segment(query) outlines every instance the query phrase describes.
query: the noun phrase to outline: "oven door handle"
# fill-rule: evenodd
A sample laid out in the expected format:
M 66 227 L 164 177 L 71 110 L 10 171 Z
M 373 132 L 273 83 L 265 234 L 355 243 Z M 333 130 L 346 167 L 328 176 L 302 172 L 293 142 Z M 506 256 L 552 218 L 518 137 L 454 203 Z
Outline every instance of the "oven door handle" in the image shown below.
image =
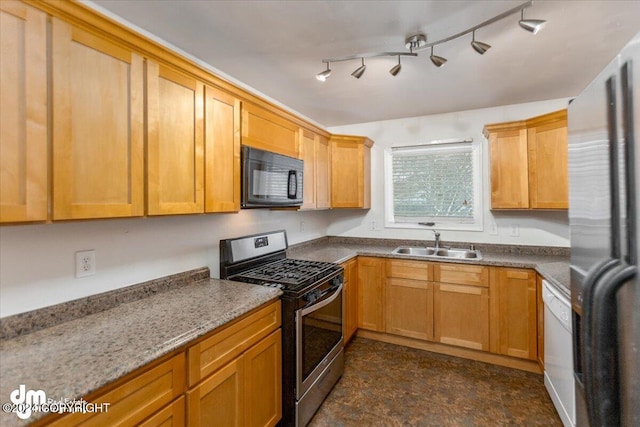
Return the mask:
M 333 291 L 333 294 L 329 297 L 302 309 L 301 312 L 301 317 L 307 314 L 322 308 L 331 303 L 339 296 L 343 288 L 343 282 Z

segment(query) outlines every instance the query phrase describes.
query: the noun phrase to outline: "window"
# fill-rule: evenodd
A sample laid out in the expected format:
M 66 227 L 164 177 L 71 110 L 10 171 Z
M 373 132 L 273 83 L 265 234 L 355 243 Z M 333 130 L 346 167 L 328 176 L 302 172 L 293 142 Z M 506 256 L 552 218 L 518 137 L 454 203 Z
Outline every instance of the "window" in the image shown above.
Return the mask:
M 480 191 L 481 177 L 481 160 L 480 143 L 450 141 L 417 146 L 397 147 L 386 150 L 385 156 L 386 226 L 391 227 L 413 228 L 422 227 L 418 222 L 434 222 L 434 228 L 468 230 L 482 230 L 482 196 Z

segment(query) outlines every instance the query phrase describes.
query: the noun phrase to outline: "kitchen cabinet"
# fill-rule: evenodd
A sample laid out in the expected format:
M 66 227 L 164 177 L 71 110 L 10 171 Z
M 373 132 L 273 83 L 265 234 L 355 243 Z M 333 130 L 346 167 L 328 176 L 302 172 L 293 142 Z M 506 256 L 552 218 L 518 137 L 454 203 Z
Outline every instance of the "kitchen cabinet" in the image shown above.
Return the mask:
M 491 209 L 568 209 L 568 168 L 567 164 L 568 146 L 566 109 L 526 120 L 488 125 L 484 127 L 484 135 L 489 141 L 490 150 L 491 196 Z
M 137 425 L 152 415 L 145 425 L 163 425 L 153 422 L 164 419 L 176 418 L 175 426 L 183 425 L 184 419 L 180 422 L 179 415 L 184 412 L 184 400 L 178 399 L 185 392 L 185 358 L 184 351 L 180 353 L 161 363 L 152 363 L 152 367 L 146 368 L 140 373 L 136 373 L 127 377 L 111 390 L 86 399 L 94 404 L 109 403 L 108 410 L 104 412 L 70 413 L 45 425 L 62 427 L 96 425 Z
M 190 389 L 187 393 L 187 410 L 190 426 L 225 425 L 262 426 L 274 426 L 282 417 L 281 366 L 281 310 L 279 301 L 259 310 L 226 328 L 212 333 L 187 349 L 189 372 L 188 385 Z
M 331 157 L 331 208 L 356 208 L 369 209 L 371 205 L 371 149 L 373 142 L 368 138 L 359 136 L 337 135 L 332 135 L 330 139 Z
M 47 135 L 47 17 L 45 13 L 17 1 L 1 1 L 0 6 L 0 105 L 0 187 L 0 223 L 14 222 L 43 221 L 47 219 L 47 188 L 48 184 Z
M 181 427 L 185 426 L 186 409 L 185 408 L 185 397 L 180 397 L 174 401 L 174 402 L 158 412 L 140 424 L 139 427 Z
M 301 133 L 301 152 L 304 163 L 303 195 L 304 199 L 301 210 L 314 209 L 328 209 L 330 206 L 330 199 L 329 194 L 330 190 L 329 179 L 330 175 L 329 152 L 329 143 L 327 138 L 309 131 L 303 129 Z
M 359 257 L 357 278 L 358 288 L 357 288 L 359 304 L 358 305 L 358 328 L 374 331 L 384 332 L 384 291 L 385 269 L 385 260 L 380 258 L 368 257 Z
M 493 276 L 491 282 L 492 304 L 491 351 L 500 354 L 537 361 L 537 318 L 536 273 L 532 270 L 508 268 L 495 268 L 491 271 Z
M 296 158 L 299 158 L 300 152 L 300 127 L 291 121 L 266 109 L 251 103 L 245 102 L 242 107 L 242 144 Z
M 205 212 L 237 212 L 240 208 L 240 175 L 241 171 L 240 158 L 240 150 L 241 136 L 240 132 L 241 118 L 241 100 L 221 90 L 209 86 L 205 86 L 205 186 Z
M 441 343 L 485 351 L 489 351 L 489 291 L 488 286 L 489 272 L 487 267 L 471 265 L 437 264 L 434 267 L 434 278 L 436 282 L 434 288 L 434 340 Z
M 384 325 L 387 333 L 423 340 L 433 341 L 433 283 L 431 283 L 433 266 L 428 263 L 417 261 L 394 260 L 387 260 L 386 269 L 385 300 L 385 312 Z
M 358 291 L 358 276 L 357 263 L 356 259 L 352 259 L 341 265 L 344 267 L 344 304 L 343 302 L 344 309 L 343 334 L 345 345 L 351 339 L 358 329 L 358 302 L 359 298 Z
M 174 69 L 151 61 L 147 61 L 147 175 L 147 214 L 153 215 L 204 213 L 204 151 L 203 122 L 204 108 L 203 83 Z
M 112 41 L 54 18 L 51 25 L 52 169 L 53 190 L 52 219 L 57 220 L 141 216 L 144 212 L 144 82 L 142 56 Z

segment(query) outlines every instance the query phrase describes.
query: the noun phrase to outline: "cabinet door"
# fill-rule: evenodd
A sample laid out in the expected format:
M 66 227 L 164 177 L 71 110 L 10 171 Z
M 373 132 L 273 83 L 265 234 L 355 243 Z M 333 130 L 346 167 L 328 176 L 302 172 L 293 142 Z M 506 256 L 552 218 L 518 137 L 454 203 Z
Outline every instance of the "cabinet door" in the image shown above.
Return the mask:
M 434 287 L 434 341 L 484 351 L 489 351 L 489 302 L 488 289 L 483 287 L 442 284 L 436 283 Z
M 500 354 L 533 360 L 537 360 L 537 321 L 536 298 L 536 273 L 532 270 L 501 268 L 494 268 L 492 272 L 494 276 L 491 281 L 492 291 L 492 351 Z
M 262 427 L 273 426 L 282 418 L 282 390 L 281 351 L 281 330 L 279 329 L 250 349 L 243 355 L 245 374 L 244 422 L 247 427 Z
M 330 139 L 331 147 L 331 208 L 370 208 L 370 149 L 372 142 L 364 137 L 351 137 L 335 136 Z
M 223 426 L 240 427 L 244 425 L 244 412 L 243 408 L 244 398 L 244 365 L 242 357 L 238 357 L 210 376 L 196 387 L 187 393 L 187 406 L 188 426 L 193 427 Z
M 294 123 L 274 113 L 250 103 L 244 102 L 242 109 L 242 144 L 292 157 L 298 158 L 300 153 L 299 142 L 299 134 L 300 128 Z
M 301 140 L 301 153 L 304 164 L 303 187 L 303 203 L 300 209 L 316 209 L 316 145 L 317 135 L 303 129 Z
M 148 195 L 147 193 L 148 215 L 154 215 L 200 213 L 204 212 L 203 129 L 203 83 L 152 61 L 147 61 L 147 112 L 148 118 L 147 175 Z
M 52 120 L 53 220 L 139 216 L 144 215 L 143 88 L 143 61 L 141 56 L 114 43 L 54 18 L 52 22 Z
M 389 277 L 386 281 L 385 308 L 386 306 L 385 319 L 386 332 L 393 334 L 424 340 L 433 340 L 433 285 L 425 281 L 412 280 Z
M 344 286 L 344 313 L 343 332 L 345 345 L 349 341 L 358 329 L 358 289 L 357 266 L 357 260 L 351 260 L 344 264 L 343 263 L 345 277 Z
M 218 89 L 207 86 L 205 90 L 205 212 L 237 212 L 240 208 L 240 111 L 241 105 L 240 100 Z
M 365 257 L 358 257 L 358 294 L 359 298 L 358 313 L 358 327 L 364 329 L 375 331 L 384 332 L 383 303 L 384 259 Z
M 319 136 L 315 146 L 316 158 L 315 184 L 316 200 L 316 209 L 329 209 L 331 205 L 330 190 L 330 153 L 329 140 L 323 136 Z
M 181 397 L 164 408 L 139 425 L 139 427 L 181 427 L 185 426 L 185 401 L 184 397 Z
M 530 207 L 541 209 L 568 209 L 568 143 L 566 109 L 546 116 L 542 122 L 537 122 L 535 126 L 528 129 Z
M 0 222 L 43 221 L 47 219 L 47 177 L 48 173 L 47 152 L 47 56 L 46 34 L 47 28 L 46 14 L 18 1 L 1 1 L 0 6 L 0 94 L 0 199 Z
M 527 131 L 524 126 L 520 129 L 516 129 L 491 132 L 489 137 L 491 182 L 491 209 L 523 209 L 529 207 L 528 181 L 527 138 Z

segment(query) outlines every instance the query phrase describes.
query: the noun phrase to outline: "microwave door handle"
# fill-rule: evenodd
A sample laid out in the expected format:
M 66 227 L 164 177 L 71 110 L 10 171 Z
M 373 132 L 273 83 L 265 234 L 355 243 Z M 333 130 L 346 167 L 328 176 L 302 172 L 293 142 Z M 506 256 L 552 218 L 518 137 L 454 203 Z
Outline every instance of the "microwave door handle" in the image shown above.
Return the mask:
M 297 174 L 296 170 L 289 170 L 288 175 L 288 191 L 287 195 L 288 199 L 296 199 L 298 190 L 298 183 Z
M 632 67 L 632 61 L 629 60 L 623 64 L 621 71 L 621 88 L 622 120 L 623 136 L 625 143 L 624 159 L 626 190 L 626 241 L 628 253 L 628 264 L 633 265 L 637 265 L 638 261 L 638 250 L 636 238 L 637 226 L 637 197 L 635 177 L 635 146 L 634 123 L 633 96 Z

